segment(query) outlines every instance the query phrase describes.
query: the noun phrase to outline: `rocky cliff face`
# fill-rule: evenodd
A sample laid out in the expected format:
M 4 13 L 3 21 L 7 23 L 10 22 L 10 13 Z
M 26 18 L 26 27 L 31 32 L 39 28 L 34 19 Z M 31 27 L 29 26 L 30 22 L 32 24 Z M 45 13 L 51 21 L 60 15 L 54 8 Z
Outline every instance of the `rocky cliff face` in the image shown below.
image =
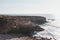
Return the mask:
M 34 31 L 43 31 L 44 29 L 37 25 L 35 24 L 44 24 L 46 22 L 46 18 L 45 17 L 37 16 L 8 16 L 0 15 L 0 33 L 23 33 L 21 34 L 27 35 L 34 34 Z

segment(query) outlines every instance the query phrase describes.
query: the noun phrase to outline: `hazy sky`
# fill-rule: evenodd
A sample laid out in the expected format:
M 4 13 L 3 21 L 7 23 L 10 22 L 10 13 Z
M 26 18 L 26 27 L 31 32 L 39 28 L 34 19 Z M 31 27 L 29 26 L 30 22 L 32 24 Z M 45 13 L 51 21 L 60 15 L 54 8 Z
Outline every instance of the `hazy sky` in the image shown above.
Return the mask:
M 60 9 L 60 5 L 59 7 L 60 1 L 56 0 L 0 0 L 0 13 L 36 13 L 34 12 L 38 13 L 36 12 L 41 13 L 52 13 L 56 11 L 56 9 Z
M 48 2 L 49 4 L 48 0 L 0 0 L 0 9 L 1 11 L 0 12 L 3 13 L 24 13 L 28 12 L 26 13 L 39 12 L 47 12 L 52 9 L 49 8 L 49 6 Z
M 17 14 L 24 13 L 50 13 L 55 15 L 58 16 L 60 14 L 56 15 L 58 13 L 60 13 L 60 0 L 0 0 L 0 14 L 5 14 L 3 13 L 7 14 L 12 13 L 10 14 L 15 13 L 19 13 Z

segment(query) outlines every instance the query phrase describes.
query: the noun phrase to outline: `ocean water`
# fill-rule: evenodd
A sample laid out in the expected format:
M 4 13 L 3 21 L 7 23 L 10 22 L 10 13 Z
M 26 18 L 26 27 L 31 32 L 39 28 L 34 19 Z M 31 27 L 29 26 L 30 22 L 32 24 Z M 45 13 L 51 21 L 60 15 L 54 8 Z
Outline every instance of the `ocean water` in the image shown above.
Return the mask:
M 45 37 L 50 38 L 52 38 L 52 40 L 60 40 L 60 19 L 55 19 L 55 21 L 49 20 L 48 19 L 49 22 L 39 26 L 45 29 L 45 30 L 41 32 L 37 33 L 37 36 L 41 36 L 47 38 Z

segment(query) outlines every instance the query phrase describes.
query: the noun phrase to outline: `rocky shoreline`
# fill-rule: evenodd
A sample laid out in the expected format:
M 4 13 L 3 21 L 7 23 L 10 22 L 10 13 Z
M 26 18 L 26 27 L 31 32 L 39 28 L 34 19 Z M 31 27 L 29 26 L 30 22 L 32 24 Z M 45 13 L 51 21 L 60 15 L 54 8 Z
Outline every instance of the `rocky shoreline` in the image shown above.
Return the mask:
M 50 39 L 41 37 L 37 38 L 39 37 L 35 37 L 25 36 L 20 36 L 20 34 L 0 34 L 0 40 L 51 40 L 51 37 Z
M 35 34 L 37 33 L 34 33 L 35 31 L 38 32 L 45 30 L 39 26 L 38 27 L 39 24 L 43 24 L 46 23 L 46 18 L 45 17 L 37 16 L 10 16 L 4 15 L 0 15 L 0 40 L 52 40 L 50 39 L 41 37 L 38 39 L 36 38 L 38 37 L 31 37 Z M 14 34 L 9 34 L 12 33 Z M 18 35 L 18 33 L 19 33 L 19 34 Z M 36 25 L 36 24 L 37 24 L 37 25 Z

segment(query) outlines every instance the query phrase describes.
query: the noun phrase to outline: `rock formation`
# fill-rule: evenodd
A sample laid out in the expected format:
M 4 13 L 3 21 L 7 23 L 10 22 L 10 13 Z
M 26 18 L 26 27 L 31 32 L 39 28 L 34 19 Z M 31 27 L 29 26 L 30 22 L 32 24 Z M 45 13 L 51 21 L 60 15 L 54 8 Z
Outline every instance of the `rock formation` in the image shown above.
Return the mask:
M 43 31 L 44 29 L 37 25 L 35 24 L 44 24 L 46 22 L 46 18 L 45 17 L 37 16 L 5 16 L 7 15 L 3 16 L 5 15 L 0 15 L 0 33 L 20 33 L 24 35 L 30 35 L 34 34 L 34 31 Z

